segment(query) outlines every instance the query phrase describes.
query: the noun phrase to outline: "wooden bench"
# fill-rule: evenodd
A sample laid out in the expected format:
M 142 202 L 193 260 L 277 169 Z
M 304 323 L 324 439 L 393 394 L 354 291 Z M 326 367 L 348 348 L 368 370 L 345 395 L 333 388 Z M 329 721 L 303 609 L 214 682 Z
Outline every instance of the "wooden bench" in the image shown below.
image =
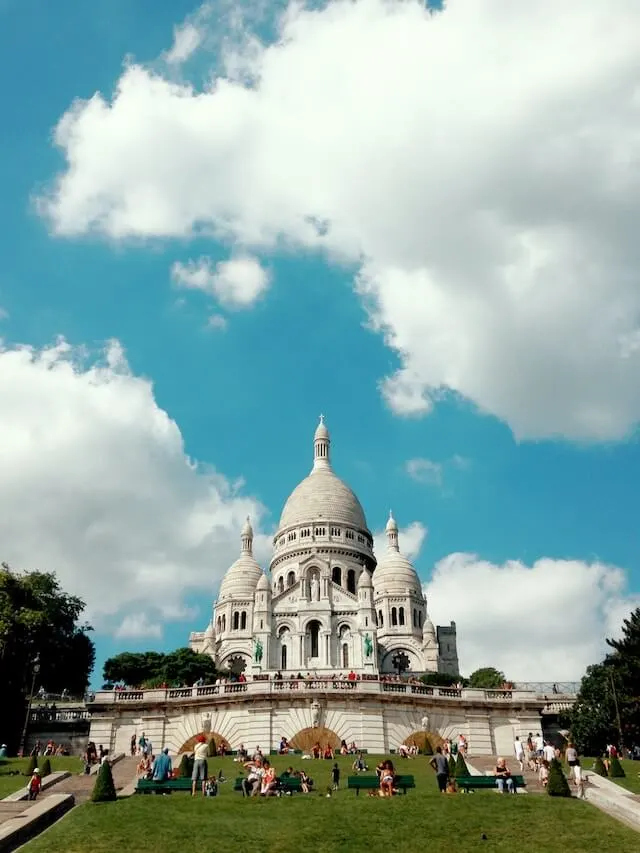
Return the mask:
M 479 789 L 493 789 L 497 790 L 497 786 L 496 777 L 492 775 L 490 776 L 475 775 L 471 776 L 455 777 L 456 786 L 464 791 Z M 519 775 L 513 775 L 512 778 L 516 789 L 526 787 L 526 783 L 523 776 Z
M 284 793 L 296 793 L 302 791 L 302 784 L 300 778 L 296 777 L 278 777 L 277 780 L 276 791 L 280 791 Z M 236 777 L 233 787 L 233 790 L 237 792 L 243 792 L 243 783 L 246 777 Z
M 139 779 L 135 788 L 135 793 L 143 794 L 158 793 L 168 794 L 177 791 L 186 791 L 191 792 L 192 788 L 192 783 L 191 778 L 183 777 L 168 779 L 162 782 L 158 782 L 146 779 Z
M 360 790 L 372 790 L 379 789 L 380 785 L 380 781 L 377 775 L 373 776 L 369 775 L 348 776 L 347 785 L 348 789 L 354 789 L 359 796 Z M 401 790 L 405 795 L 407 790 L 416 788 L 415 783 L 414 776 L 410 775 L 397 775 L 394 785 L 394 789 Z

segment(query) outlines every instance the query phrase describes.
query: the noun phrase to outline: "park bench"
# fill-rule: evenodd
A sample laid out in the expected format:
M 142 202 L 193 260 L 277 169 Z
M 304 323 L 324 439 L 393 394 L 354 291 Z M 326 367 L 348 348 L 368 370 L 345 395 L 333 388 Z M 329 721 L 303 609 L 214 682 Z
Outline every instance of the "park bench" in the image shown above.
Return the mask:
M 135 792 L 141 794 L 160 793 L 167 794 L 176 791 L 186 791 L 190 792 L 192 789 L 192 782 L 190 778 L 184 777 L 177 777 L 179 778 L 168 779 L 162 782 L 157 782 L 147 779 L 139 779 L 136 785 Z
M 302 755 L 302 750 L 296 749 L 289 749 L 287 753 L 282 753 L 282 755 Z M 271 749 L 269 753 L 270 756 L 276 756 L 281 754 L 279 749 Z
M 359 796 L 360 790 L 374 790 L 380 788 L 380 781 L 377 775 L 373 776 L 358 775 L 348 777 L 347 785 L 348 789 L 354 789 Z M 414 776 L 410 775 L 397 775 L 394 785 L 394 789 L 401 790 L 405 795 L 407 790 L 415 788 L 415 783 Z
M 302 788 L 301 780 L 297 777 L 278 777 L 276 789 L 284 793 L 292 793 L 301 792 Z M 237 792 L 243 792 L 243 782 L 246 777 L 237 777 L 234 783 L 233 790 Z
M 489 776 L 475 775 L 473 776 L 466 776 L 456 777 L 455 781 L 458 788 L 464 791 L 479 789 L 497 789 L 496 777 L 492 775 Z M 512 778 L 516 789 L 526 787 L 524 777 L 520 775 L 513 775 Z

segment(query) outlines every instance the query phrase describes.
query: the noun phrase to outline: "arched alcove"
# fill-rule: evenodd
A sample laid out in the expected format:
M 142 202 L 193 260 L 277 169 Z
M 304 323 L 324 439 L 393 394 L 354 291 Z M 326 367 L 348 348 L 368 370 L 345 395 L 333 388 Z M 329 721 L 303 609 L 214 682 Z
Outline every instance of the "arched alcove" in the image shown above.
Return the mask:
M 209 743 L 212 739 L 215 741 L 217 750 L 220 750 L 221 746 L 226 749 L 229 749 L 229 744 L 227 740 L 217 732 L 200 732 L 195 734 L 182 745 L 178 751 L 178 755 L 184 753 L 189 754 L 193 752 L 197 740 L 203 735 Z
M 421 753 L 425 753 L 430 754 L 435 752 L 436 747 L 440 746 L 444 743 L 444 739 L 436 732 L 416 731 L 404 739 L 403 743 L 408 746 L 417 746 Z
M 310 753 L 315 744 L 319 742 L 323 750 L 328 742 L 335 751 L 340 747 L 341 740 L 335 732 L 323 726 L 303 729 L 290 738 L 290 743 L 293 748 L 302 750 L 303 753 Z

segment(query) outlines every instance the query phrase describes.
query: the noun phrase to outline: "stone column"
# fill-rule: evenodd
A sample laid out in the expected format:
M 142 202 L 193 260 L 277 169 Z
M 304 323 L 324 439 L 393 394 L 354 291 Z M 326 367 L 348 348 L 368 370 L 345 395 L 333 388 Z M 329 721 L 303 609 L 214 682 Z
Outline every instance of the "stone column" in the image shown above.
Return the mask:
M 323 640 L 323 651 L 322 656 L 324 665 L 327 667 L 331 667 L 330 644 L 330 632 L 328 631 L 321 632 Z

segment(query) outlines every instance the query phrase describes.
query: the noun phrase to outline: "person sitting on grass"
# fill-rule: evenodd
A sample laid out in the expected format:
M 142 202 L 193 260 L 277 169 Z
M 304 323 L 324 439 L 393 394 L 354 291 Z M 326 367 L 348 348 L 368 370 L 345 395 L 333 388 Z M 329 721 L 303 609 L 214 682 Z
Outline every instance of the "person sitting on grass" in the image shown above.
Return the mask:
M 362 752 L 359 752 L 353 762 L 352 767 L 353 771 L 357 773 L 369 770 L 365 762 Z
M 41 789 L 41 780 L 39 768 L 35 768 L 32 775 L 28 785 L 28 800 L 36 800 L 37 797 Z
M 277 783 L 275 770 L 268 761 L 263 761 L 263 772 L 260 789 L 260 796 L 269 796 L 274 795 Z
M 313 785 L 313 781 L 304 771 L 300 771 L 299 776 L 301 784 L 301 789 L 303 793 L 309 793 Z
M 515 788 L 513 778 L 504 758 L 498 758 L 497 760 L 495 772 L 496 782 L 499 793 L 503 794 L 506 786 L 509 793 L 515 793 Z
M 152 767 L 150 757 L 142 755 L 139 762 L 136 770 L 136 774 L 138 779 L 147 779 L 151 777 L 152 773 Z
M 314 759 L 318 759 L 322 756 L 322 751 L 321 746 L 319 742 L 316 742 L 312 748 L 312 755 Z
M 380 790 L 382 796 L 392 797 L 394 792 L 395 770 L 391 760 L 385 760 L 382 764 L 382 768 L 380 776 Z
M 207 797 L 213 797 L 217 795 L 218 791 L 218 786 L 215 774 L 207 780 L 205 785 L 204 796 Z
M 324 759 L 330 760 L 334 758 L 334 753 L 333 749 L 329 743 L 328 742 L 323 752 Z
M 450 779 L 447 783 L 445 794 L 454 794 L 458 793 L 456 783 L 454 779 Z
M 258 795 L 260 792 L 262 778 L 264 771 L 261 760 L 247 762 L 244 766 L 247 771 L 247 776 L 243 781 L 242 785 L 243 791 L 243 795 L 248 797 Z

